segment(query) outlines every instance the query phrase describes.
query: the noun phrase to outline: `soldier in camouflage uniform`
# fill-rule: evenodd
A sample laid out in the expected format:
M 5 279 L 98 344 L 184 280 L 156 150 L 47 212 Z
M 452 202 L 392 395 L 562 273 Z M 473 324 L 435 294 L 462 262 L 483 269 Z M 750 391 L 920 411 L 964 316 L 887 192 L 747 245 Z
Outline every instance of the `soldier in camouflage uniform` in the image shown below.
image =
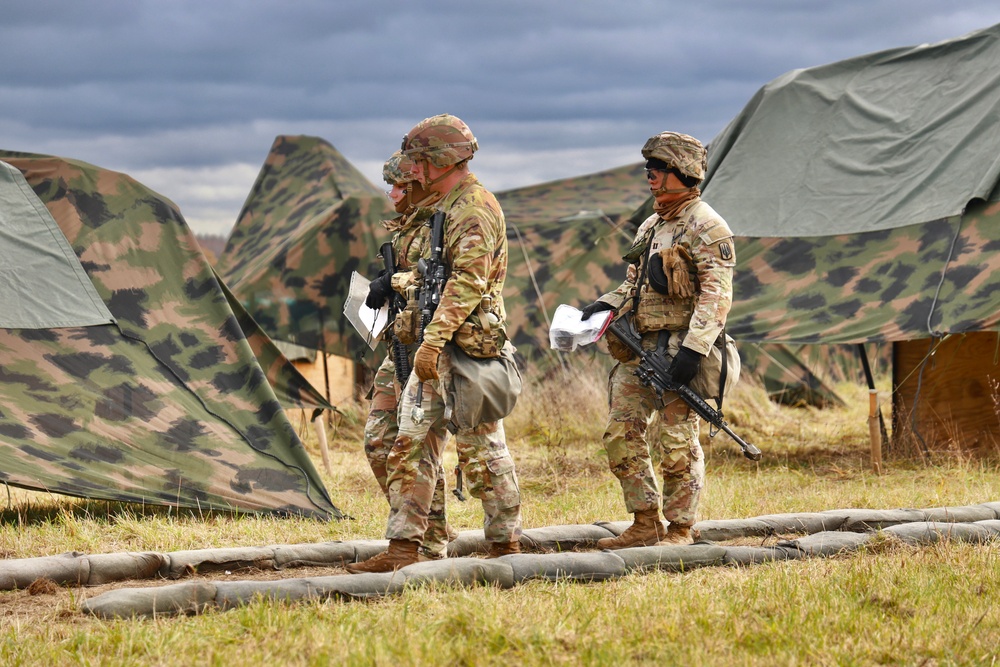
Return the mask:
M 666 131 L 650 138 L 642 149 L 650 189 L 655 199 L 655 213 L 642 223 L 626 259 L 629 263 L 626 279 L 619 287 L 583 309 L 583 320 L 603 310 L 616 310 L 631 318 L 646 350 L 664 346 L 673 359 L 670 371 L 675 380 L 687 385 L 694 378 L 713 345 L 725 344 L 723 332 L 731 303 L 734 259 L 733 235 L 725 221 L 701 198 L 698 186 L 707 168 L 706 150 L 694 137 Z M 698 438 L 698 416 L 674 393 L 663 394 L 663 408 L 655 406 L 655 393 L 634 375 L 638 361 L 619 341 L 609 335 L 609 348 L 619 362 L 612 370 L 609 382 L 609 416 L 604 441 L 611 469 L 621 484 L 627 510 L 635 515 L 633 524 L 618 537 L 599 540 L 598 547 L 611 549 L 669 543 L 680 544 L 693 542 L 690 529 L 695 522 L 699 496 L 704 484 L 704 457 Z M 650 417 L 657 410 L 661 419 L 660 470 L 664 482 L 661 498 L 646 437 Z M 663 514 L 669 524 L 665 530 L 660 517 L 661 502 Z
M 502 293 L 507 263 L 506 229 L 503 213 L 494 196 L 480 184 L 467 165 L 478 145 L 469 128 L 457 117 L 444 114 L 423 120 L 404 137 L 403 152 L 414 160 L 413 178 L 424 188 L 441 196 L 436 208 L 445 212 L 444 256 L 449 272 L 438 307 L 423 333 L 423 339 L 414 356 L 414 370 L 403 392 L 399 418 L 399 433 L 387 461 L 390 513 L 387 530 L 389 550 L 364 562 L 347 567 L 350 572 L 384 572 L 416 562 L 440 471 L 447 422 L 445 396 L 455 347 L 475 358 L 497 358 L 506 342 L 505 315 Z M 480 499 L 484 510 L 484 531 L 491 557 L 520 552 L 520 496 L 514 464 L 506 445 L 502 421 L 484 423 L 471 430 L 459 429 L 455 435 L 460 468 L 468 481 L 470 494 Z M 395 274 L 392 287 L 405 292 L 419 277 L 414 274 Z M 414 420 L 412 410 L 421 383 L 425 417 L 419 424 Z
M 426 224 L 434 209 L 424 206 L 435 199 L 436 195 L 426 192 L 407 175 L 412 169 L 412 161 L 398 151 L 384 164 L 383 177 L 392 188 L 387 194 L 399 216 L 381 223 L 391 234 L 397 272 L 408 272 L 414 268 L 418 259 L 427 253 L 429 230 Z M 388 500 L 386 459 L 398 433 L 398 420 L 397 415 L 402 384 L 396 377 L 396 368 L 391 349 L 375 374 L 369 413 L 364 432 L 364 451 L 380 488 Z M 422 540 L 421 557 L 428 559 L 445 558 L 447 544 L 452 533 L 446 524 L 444 472 L 441 468 L 428 516 L 428 528 Z M 386 272 L 371 282 L 366 304 L 370 308 L 381 308 L 392 292 L 392 275 Z M 407 346 L 408 357 L 411 364 L 413 349 Z

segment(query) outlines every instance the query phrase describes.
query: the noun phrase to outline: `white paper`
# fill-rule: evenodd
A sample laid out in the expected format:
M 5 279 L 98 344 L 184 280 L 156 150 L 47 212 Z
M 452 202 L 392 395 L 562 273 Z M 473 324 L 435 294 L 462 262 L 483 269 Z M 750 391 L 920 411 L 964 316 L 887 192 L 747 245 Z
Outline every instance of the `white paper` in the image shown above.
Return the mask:
M 378 310 L 369 308 L 364 303 L 369 291 L 370 281 L 355 271 L 352 273 L 348 296 L 345 303 L 343 312 L 357 332 L 364 338 L 373 351 L 376 347 L 388 324 L 388 303 Z
M 587 320 L 581 320 L 582 312 L 574 307 L 562 303 L 557 308 L 553 316 L 550 331 L 550 345 L 552 349 L 563 351 L 572 351 L 582 345 L 586 345 L 597 341 L 603 334 L 615 314 L 613 310 L 602 311 L 594 314 Z

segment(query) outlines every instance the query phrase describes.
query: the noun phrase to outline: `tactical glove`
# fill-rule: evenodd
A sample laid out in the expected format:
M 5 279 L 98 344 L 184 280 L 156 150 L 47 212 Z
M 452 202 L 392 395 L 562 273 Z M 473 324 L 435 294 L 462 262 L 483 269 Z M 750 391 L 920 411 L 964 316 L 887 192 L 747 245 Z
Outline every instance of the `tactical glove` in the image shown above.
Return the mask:
M 414 356 L 413 369 L 420 381 L 425 382 L 430 380 L 439 378 L 437 367 L 438 360 L 441 350 L 431 346 L 426 343 L 422 343 L 417 350 Z
M 689 271 L 693 263 L 691 255 L 684 246 L 678 245 L 661 249 L 659 253 L 662 264 L 663 272 L 669 283 L 668 294 L 675 297 L 688 298 L 694 296 L 695 291 Z
M 380 275 L 370 283 L 369 292 L 365 300 L 366 307 L 373 309 L 379 309 L 385 304 L 387 299 L 392 293 L 392 289 L 391 282 L 393 274 L 388 272 L 380 272 Z
M 680 384 L 687 385 L 692 381 L 698 372 L 703 356 L 687 347 L 682 346 L 674 358 L 669 370 L 671 376 L 674 381 Z
M 581 312 L 581 321 L 587 320 L 593 315 L 599 312 L 613 310 L 614 306 L 602 301 L 595 301 L 595 302 L 583 308 Z

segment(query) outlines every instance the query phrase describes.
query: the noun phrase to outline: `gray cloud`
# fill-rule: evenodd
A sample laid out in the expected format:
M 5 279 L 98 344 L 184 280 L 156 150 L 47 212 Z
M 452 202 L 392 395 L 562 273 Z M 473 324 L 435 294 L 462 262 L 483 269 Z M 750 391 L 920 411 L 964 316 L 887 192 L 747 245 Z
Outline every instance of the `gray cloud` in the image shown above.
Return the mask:
M 233 222 L 244 197 L 234 194 L 260 165 L 275 134 L 318 134 L 331 142 L 376 182 L 382 161 L 414 121 L 445 110 L 467 119 L 484 147 L 474 166 L 493 188 L 505 188 L 609 168 L 638 159 L 637 149 L 649 134 L 670 127 L 710 140 L 760 87 L 782 73 L 874 51 L 949 38 L 1000 22 L 1000 7 L 990 0 L 949 3 L 925 0 L 845 0 L 836 3 L 793 0 L 718 0 L 698 4 L 657 0 L 516 0 L 481 4 L 448 0 L 289 0 L 285 2 L 255 0 L 107 0 L 85 4 L 75 0 L 6 1 L 0 35 L 6 56 L 0 62 L 0 147 L 70 156 L 145 176 L 145 181 L 176 201 L 194 226 L 224 231 Z M 213 184 L 198 190 L 192 174 Z

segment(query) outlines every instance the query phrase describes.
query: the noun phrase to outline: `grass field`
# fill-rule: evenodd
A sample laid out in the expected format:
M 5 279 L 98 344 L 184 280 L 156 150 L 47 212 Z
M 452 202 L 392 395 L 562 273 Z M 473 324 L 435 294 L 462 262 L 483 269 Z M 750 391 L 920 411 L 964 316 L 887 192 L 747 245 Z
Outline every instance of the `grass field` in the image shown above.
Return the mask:
M 103 621 L 79 613 L 80 602 L 99 591 L 69 587 L 33 596 L 26 591 L 0 592 L 0 664 L 93 665 L 297 665 L 660 664 L 907 665 L 994 664 L 1000 656 L 1000 546 L 946 543 L 918 549 L 885 538 L 856 553 L 831 558 L 779 562 L 744 568 L 711 567 L 684 573 L 649 573 L 598 584 L 532 583 L 509 590 L 432 586 L 373 602 L 255 603 L 235 611 L 153 620 Z M 745 518 L 764 514 L 847 508 L 935 507 L 1000 500 L 1000 470 L 995 464 L 942 453 L 931 467 L 918 461 L 888 461 L 886 475 L 872 475 L 868 459 L 867 390 L 847 384 L 837 387 L 850 406 L 832 411 L 770 405 L 760 389 L 742 387 L 725 411 L 735 429 L 765 452 L 759 465 L 746 460 L 724 434 L 706 442 L 708 481 L 699 519 Z M 0 553 L 16 559 L 65 552 L 158 551 L 383 537 L 386 508 L 360 449 L 363 408 L 353 405 L 337 420 L 330 434 L 335 476 L 324 478 L 335 503 L 354 519 L 330 523 L 218 514 L 206 515 L 55 497 L 11 489 L 9 503 L 0 514 Z M 606 370 L 600 364 L 530 384 L 506 427 L 524 495 L 524 527 L 627 519 L 616 482 L 608 471 L 600 443 L 606 412 Z M 449 504 L 449 520 L 458 529 L 480 528 L 481 509 L 472 501 Z M 277 573 L 236 572 L 214 578 L 307 576 L 300 570 Z M 454 466 L 453 448 L 445 468 Z

